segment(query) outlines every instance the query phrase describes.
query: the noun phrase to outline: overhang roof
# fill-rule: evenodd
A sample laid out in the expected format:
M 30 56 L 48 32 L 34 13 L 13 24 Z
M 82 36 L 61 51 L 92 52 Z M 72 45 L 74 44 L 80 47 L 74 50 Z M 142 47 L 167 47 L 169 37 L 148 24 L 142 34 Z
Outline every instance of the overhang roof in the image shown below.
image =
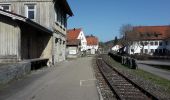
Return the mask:
M 68 15 L 73 16 L 73 13 L 67 1 L 68 0 L 55 0 L 55 2 L 60 2 L 63 7 Z
M 52 31 L 37 23 L 23 16 L 19 15 L 18 14 L 7 11 L 1 10 L 0 8 L 0 15 L 2 15 L 8 17 L 17 22 L 18 21 L 22 22 L 23 23 L 29 24 L 29 25 L 38 29 L 39 30 L 43 31 L 47 33 L 49 33 L 49 35 L 52 35 L 54 33 Z

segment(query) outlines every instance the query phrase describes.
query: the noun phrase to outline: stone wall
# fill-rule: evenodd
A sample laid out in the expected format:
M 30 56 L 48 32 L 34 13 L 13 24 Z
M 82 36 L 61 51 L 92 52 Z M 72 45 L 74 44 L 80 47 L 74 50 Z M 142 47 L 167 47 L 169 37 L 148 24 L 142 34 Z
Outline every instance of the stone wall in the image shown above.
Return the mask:
M 29 62 L 19 62 L 21 63 L 11 64 L 0 65 L 0 84 L 5 84 L 10 82 L 11 81 L 22 77 L 29 73 L 30 73 L 31 69 L 31 63 Z

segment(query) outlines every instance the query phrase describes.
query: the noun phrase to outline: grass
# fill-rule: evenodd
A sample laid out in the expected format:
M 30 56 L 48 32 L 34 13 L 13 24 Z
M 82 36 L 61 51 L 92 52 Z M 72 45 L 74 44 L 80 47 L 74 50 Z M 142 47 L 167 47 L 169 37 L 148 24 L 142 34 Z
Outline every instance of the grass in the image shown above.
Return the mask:
M 166 88 L 168 93 L 170 93 L 170 81 L 166 79 L 160 77 L 156 75 L 150 73 L 142 70 L 140 69 L 136 70 L 135 69 L 134 73 L 143 78 L 146 80 L 148 80 L 164 88 Z
M 131 72 L 131 74 L 134 74 L 146 80 L 148 80 L 155 84 L 160 86 L 164 88 L 165 90 L 166 88 L 166 93 L 167 91 L 170 95 L 170 80 L 165 79 L 156 75 L 150 73 L 140 69 L 133 70 L 135 69 L 130 69 L 127 67 L 117 62 L 108 56 L 106 55 L 104 55 L 104 59 L 107 59 L 107 62 L 113 66 L 119 68 L 126 70 L 129 72 Z

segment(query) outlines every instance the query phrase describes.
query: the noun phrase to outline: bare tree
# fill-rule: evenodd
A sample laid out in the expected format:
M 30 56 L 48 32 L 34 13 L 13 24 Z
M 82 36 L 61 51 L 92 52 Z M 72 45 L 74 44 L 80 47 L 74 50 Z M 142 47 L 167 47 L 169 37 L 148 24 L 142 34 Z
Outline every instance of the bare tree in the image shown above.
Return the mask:
M 130 24 L 125 24 L 127 25 L 123 25 L 120 29 L 121 42 L 123 46 L 127 46 L 131 44 L 132 42 L 133 36 L 131 36 L 131 35 L 133 31 L 133 26 Z

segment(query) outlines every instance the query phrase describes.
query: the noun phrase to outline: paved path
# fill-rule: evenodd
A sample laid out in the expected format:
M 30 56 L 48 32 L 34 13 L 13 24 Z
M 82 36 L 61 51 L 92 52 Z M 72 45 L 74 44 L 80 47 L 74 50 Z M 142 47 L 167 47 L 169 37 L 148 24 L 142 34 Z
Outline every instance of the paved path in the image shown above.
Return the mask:
M 0 100 L 99 100 L 98 94 L 95 83 L 95 79 L 93 75 L 92 66 L 91 68 L 92 63 L 92 59 L 91 57 L 87 57 L 85 58 L 81 58 L 76 60 L 68 61 L 67 61 L 60 63 L 55 67 L 48 68 L 37 71 L 30 75 L 24 79 L 14 82 L 5 88 L 1 90 L 0 91 Z
M 170 71 L 168 71 L 161 69 L 150 66 L 145 63 L 142 63 L 138 62 L 138 68 L 139 68 L 146 71 L 161 77 L 166 79 L 170 80 Z M 150 61 L 146 62 L 149 63 L 149 62 Z
M 152 65 L 162 65 L 169 66 L 170 68 L 170 61 L 166 60 L 167 61 L 163 60 L 162 61 L 156 60 L 152 60 L 140 61 L 139 59 L 138 63 Z

